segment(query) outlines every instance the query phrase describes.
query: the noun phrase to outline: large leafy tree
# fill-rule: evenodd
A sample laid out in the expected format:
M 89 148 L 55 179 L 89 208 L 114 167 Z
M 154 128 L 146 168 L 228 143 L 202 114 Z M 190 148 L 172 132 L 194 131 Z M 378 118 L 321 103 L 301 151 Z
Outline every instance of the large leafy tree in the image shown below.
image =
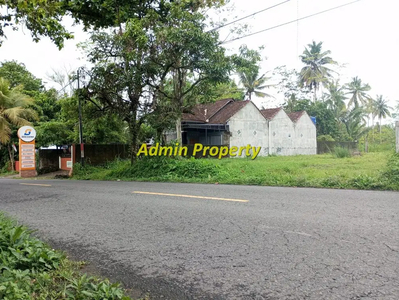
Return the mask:
M 29 107 L 32 103 L 33 99 L 23 93 L 22 86 L 18 86 L 10 89 L 10 83 L 0 76 L 0 146 L 7 146 L 11 162 L 13 167 L 14 158 L 13 151 L 10 144 L 12 134 L 18 127 L 31 124 L 31 120 L 37 119 L 37 113 Z
M 141 18 L 146 13 L 145 9 L 150 9 L 158 13 L 159 17 L 165 17 L 169 14 L 168 5 L 174 0 L 154 0 L 150 1 L 128 0 L 58 0 L 54 1 L 44 0 L 31 0 L 27 1 L 5 0 L 0 0 L 0 11 L 5 12 L 0 15 L 0 46 L 6 35 L 5 29 L 8 27 L 18 31 L 19 25 L 24 25 L 30 32 L 34 41 L 39 41 L 41 37 L 45 36 L 50 38 L 60 49 L 64 46 L 64 40 L 73 38 L 73 34 L 66 29 L 62 23 L 63 17 L 67 15 L 72 17 L 76 23 L 83 23 L 85 30 L 95 29 L 94 30 L 113 27 L 120 27 L 130 19 L 135 18 Z M 224 4 L 224 0 L 190 0 L 186 1 L 178 1 L 184 4 L 184 8 L 193 11 L 206 7 Z
M 205 32 L 205 20 L 202 14 L 187 10 L 184 5 L 178 2 L 172 3 L 163 3 L 165 10 L 165 16 L 151 6 L 152 1 L 141 1 L 143 15 L 138 18 L 129 20 L 124 28 L 119 29 L 117 34 L 98 33 L 92 35 L 90 42 L 83 46 L 95 67 L 90 70 L 91 78 L 85 90 L 85 96 L 88 101 L 96 101 L 99 105 L 99 110 L 116 112 L 128 125 L 131 139 L 132 153 L 132 164 L 136 158 L 137 144 L 141 128 L 149 114 L 158 106 L 160 102 L 168 101 L 177 118 L 185 106 L 190 106 L 191 93 L 211 82 L 217 83 L 227 81 L 230 64 L 224 53 L 224 49 L 219 45 L 217 32 Z
M 313 40 L 312 44 L 308 44 L 303 53 L 300 57 L 302 62 L 306 65 L 301 69 L 299 76 L 299 81 L 300 87 L 306 87 L 313 91 L 314 95 L 313 97 L 315 102 L 317 99 L 317 92 L 321 84 L 326 84 L 332 76 L 333 70 L 328 66 L 337 64 L 329 55 L 332 53 L 329 50 L 325 51 L 322 50 L 322 42 L 317 43 Z
M 355 106 L 353 107 L 358 107 L 362 105 L 366 105 L 369 100 L 370 96 L 369 97 L 368 93 L 371 89 L 370 85 L 368 84 L 364 84 L 361 79 L 356 76 L 356 77 L 352 78 L 352 81 L 346 85 L 347 94 L 350 95 L 349 104 L 348 102 L 348 107 Z
M 0 63 L 0 77 L 6 78 L 9 82 L 11 88 L 15 87 L 19 85 L 22 85 L 25 92 L 30 95 L 34 92 L 39 92 L 43 90 L 43 84 L 41 79 L 35 77 L 32 73 L 28 71 L 25 65 L 14 60 L 12 61 L 7 61 Z
M 289 101 L 291 102 L 297 100 L 309 99 L 309 95 L 310 91 L 306 88 L 300 87 L 298 83 L 299 73 L 294 69 L 288 70 L 285 65 L 281 66 L 275 68 L 272 73 L 273 77 L 277 79 L 279 83 L 275 86 L 278 88 L 278 92 L 283 94 L 287 102 Z

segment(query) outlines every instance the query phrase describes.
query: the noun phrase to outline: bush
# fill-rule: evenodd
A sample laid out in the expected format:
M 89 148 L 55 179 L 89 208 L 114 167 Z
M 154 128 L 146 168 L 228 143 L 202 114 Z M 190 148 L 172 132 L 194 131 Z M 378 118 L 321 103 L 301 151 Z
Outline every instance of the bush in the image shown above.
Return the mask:
M 382 174 L 383 179 L 387 181 L 390 184 L 397 189 L 399 188 L 399 153 L 394 153 L 389 159 L 387 165 L 386 171 Z
M 332 141 L 332 142 L 336 140 L 330 135 L 321 135 L 317 137 L 317 141 Z
M 134 165 L 130 165 L 130 161 L 123 160 L 119 160 L 109 163 L 104 166 L 100 167 L 87 166 L 83 167 L 79 164 L 74 165 L 74 177 L 80 179 L 159 179 L 182 178 L 197 178 L 204 179 L 215 176 L 219 174 L 220 166 L 213 163 L 207 160 L 191 158 L 190 159 L 182 158 L 156 157 L 143 157 L 137 161 Z
M 334 157 L 339 158 L 346 158 L 351 157 L 351 153 L 347 148 L 339 147 L 335 147 L 333 151 L 333 153 Z
M 116 284 L 111 284 L 108 280 L 102 281 L 93 277 L 83 276 L 76 272 L 77 265 L 67 260 L 64 254 L 51 248 L 39 240 L 31 235 L 32 232 L 1 214 L 0 215 L 0 299 L 14 300 L 47 299 L 118 299 L 127 300 L 131 298 L 124 296 L 123 290 Z

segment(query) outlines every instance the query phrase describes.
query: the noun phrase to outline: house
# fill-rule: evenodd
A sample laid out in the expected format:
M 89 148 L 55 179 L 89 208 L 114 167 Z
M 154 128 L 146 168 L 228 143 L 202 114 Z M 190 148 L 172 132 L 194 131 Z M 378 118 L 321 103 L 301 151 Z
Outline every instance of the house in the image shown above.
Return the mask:
M 191 113 L 187 113 L 183 114 L 181 123 L 182 133 L 182 144 L 187 145 L 199 143 L 205 145 L 220 146 L 225 145 L 229 146 L 244 147 L 249 144 L 261 148 L 260 156 L 266 156 L 271 154 L 284 155 L 311 154 L 316 154 L 317 150 L 316 137 L 316 127 L 306 112 L 300 112 L 287 115 L 282 108 L 268 109 L 259 110 L 257 106 L 251 101 L 239 101 L 232 99 L 223 99 L 213 103 L 201 104 L 194 107 Z

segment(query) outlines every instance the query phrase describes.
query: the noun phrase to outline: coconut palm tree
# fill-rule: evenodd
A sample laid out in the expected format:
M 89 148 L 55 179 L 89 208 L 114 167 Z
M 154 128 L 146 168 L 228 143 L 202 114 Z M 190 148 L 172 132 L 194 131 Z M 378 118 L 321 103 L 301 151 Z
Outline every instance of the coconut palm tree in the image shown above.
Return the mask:
M 7 145 L 13 169 L 13 151 L 9 143 L 11 138 L 13 127 L 18 127 L 31 124 L 28 120 L 33 119 L 37 119 L 37 113 L 28 106 L 33 103 L 33 99 L 22 93 L 22 86 L 11 88 L 9 82 L 3 78 L 0 77 L 0 144 Z
M 244 88 L 246 92 L 246 96 L 248 96 L 248 99 L 251 100 L 253 92 L 256 96 L 264 98 L 265 97 L 272 97 L 272 96 L 262 91 L 263 90 L 267 88 L 269 88 L 273 86 L 272 84 L 266 84 L 266 83 L 270 78 L 271 77 L 266 77 L 266 74 L 261 75 L 263 76 L 258 77 L 259 75 L 259 71 L 257 70 L 250 71 L 246 70 L 248 71 L 239 71 L 238 74 L 240 78 L 240 81 Z
M 340 118 L 342 123 L 344 124 L 347 130 L 349 136 L 353 141 L 357 141 L 363 136 L 367 134 L 370 129 L 366 127 L 366 120 L 365 120 L 367 113 L 364 108 L 360 107 L 355 107 L 353 108 L 345 111 Z
M 353 105 L 354 107 L 358 107 L 361 105 L 367 105 L 368 100 L 369 102 L 370 96 L 366 93 L 371 90 L 371 88 L 369 84 L 363 84 L 361 78 L 360 80 L 357 76 L 353 78 L 352 77 L 352 81 L 346 85 L 347 94 L 351 95 L 351 97 L 349 101 L 348 106 L 349 107 Z
M 335 119 L 338 120 L 342 115 L 342 113 L 346 111 L 346 107 L 345 103 L 346 97 L 344 91 L 344 87 L 339 85 L 339 81 L 337 80 L 338 81 L 328 83 L 327 87 L 328 93 L 324 93 L 323 96 L 324 100 L 326 103 L 328 108 L 332 110 L 334 114 Z
M 390 110 L 392 110 L 392 107 L 388 106 L 387 101 L 382 95 L 377 95 L 376 99 L 374 100 L 375 116 L 377 116 L 379 119 L 379 132 L 381 136 L 381 124 L 382 118 L 386 118 L 388 116 L 390 117 L 391 115 Z
M 312 44 L 308 44 L 303 53 L 300 57 L 302 62 L 306 65 L 301 69 L 299 76 L 299 81 L 300 87 L 306 87 L 314 91 L 314 101 L 318 100 L 317 99 L 317 90 L 319 89 L 320 83 L 326 84 L 332 76 L 332 70 L 326 66 L 338 64 L 332 58 L 327 55 L 331 55 L 331 51 L 326 51 L 322 52 L 322 42 L 317 43 L 313 40 Z

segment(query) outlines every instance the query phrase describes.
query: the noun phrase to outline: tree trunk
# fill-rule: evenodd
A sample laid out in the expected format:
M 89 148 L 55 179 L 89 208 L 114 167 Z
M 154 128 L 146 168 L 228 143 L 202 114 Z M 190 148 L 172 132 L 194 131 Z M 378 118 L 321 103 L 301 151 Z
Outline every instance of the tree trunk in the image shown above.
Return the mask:
M 314 102 L 318 101 L 317 100 L 317 89 L 318 88 L 314 87 L 314 96 L 313 94 L 314 98 Z
M 137 112 L 139 100 L 139 97 L 133 96 L 130 97 L 131 104 L 130 107 L 130 111 L 131 115 L 129 119 L 129 128 L 131 136 L 131 165 L 132 165 L 136 162 L 137 158 L 137 154 L 138 138 L 141 125 L 137 121 Z
M 365 137 L 365 152 L 368 153 L 368 133 Z
M 381 145 L 381 123 L 382 119 L 380 116 L 379 121 L 379 129 L 380 143 Z
M 178 118 L 176 121 L 176 131 L 177 141 L 180 145 L 182 144 L 182 140 L 181 123 L 181 118 Z
M 131 121 L 130 127 L 131 137 L 131 165 L 132 165 L 136 162 L 137 158 L 137 144 L 138 130 L 135 118 L 134 117 L 134 121 Z
M 14 164 L 15 166 L 14 158 L 14 151 L 10 144 L 8 144 L 8 150 L 10 161 L 11 167 L 11 171 L 14 172 L 15 170 Z
M 373 114 L 372 116 L 372 142 L 374 142 L 374 120 L 375 116 Z

